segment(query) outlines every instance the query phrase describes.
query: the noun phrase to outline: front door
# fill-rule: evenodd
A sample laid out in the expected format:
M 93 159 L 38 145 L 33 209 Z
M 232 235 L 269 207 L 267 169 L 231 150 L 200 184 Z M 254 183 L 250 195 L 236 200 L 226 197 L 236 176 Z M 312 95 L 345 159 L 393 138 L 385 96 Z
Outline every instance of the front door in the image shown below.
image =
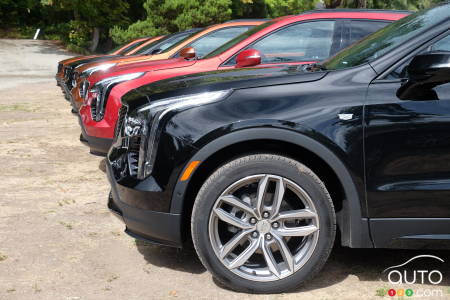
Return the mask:
M 375 239 L 394 237 L 398 238 L 413 239 L 419 235 L 423 237 L 427 235 L 433 238 L 435 234 L 445 233 L 450 230 L 442 225 L 450 220 L 450 78 L 432 90 L 407 95 L 405 99 L 400 99 L 399 89 L 406 80 L 402 77 L 407 76 L 404 71 L 406 66 L 401 66 L 383 80 L 376 80 L 369 86 L 367 104 L 365 108 L 365 159 L 368 214 L 371 220 L 371 228 Z M 436 50 L 450 51 L 450 37 L 446 37 L 425 51 Z

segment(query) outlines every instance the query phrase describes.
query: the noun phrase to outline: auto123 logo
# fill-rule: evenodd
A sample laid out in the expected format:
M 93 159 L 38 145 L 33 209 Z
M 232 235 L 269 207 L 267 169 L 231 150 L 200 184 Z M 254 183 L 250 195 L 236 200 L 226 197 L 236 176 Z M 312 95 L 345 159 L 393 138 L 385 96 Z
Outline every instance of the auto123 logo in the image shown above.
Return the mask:
M 402 264 L 397 265 L 386 268 L 382 273 L 390 284 L 394 286 L 405 285 L 426 285 L 437 286 L 441 284 L 444 279 L 444 274 L 437 268 L 445 262 L 442 258 L 432 255 L 418 255 L 408 260 Z M 386 294 L 392 297 L 396 296 L 401 297 L 419 297 L 417 298 L 427 297 L 436 298 L 448 296 L 442 289 L 433 289 L 429 288 L 425 289 L 415 289 L 411 288 L 392 288 L 386 291 Z

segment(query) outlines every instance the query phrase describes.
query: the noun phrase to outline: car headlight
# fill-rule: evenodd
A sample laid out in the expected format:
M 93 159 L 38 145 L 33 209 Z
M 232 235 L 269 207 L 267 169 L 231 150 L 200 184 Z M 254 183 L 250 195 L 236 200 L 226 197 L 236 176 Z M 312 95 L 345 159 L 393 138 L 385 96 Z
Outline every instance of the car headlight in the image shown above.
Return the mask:
M 233 90 L 222 90 L 220 91 L 208 92 L 170 98 L 156 101 L 137 110 L 133 116 L 133 123 L 127 118 L 125 122 L 125 126 L 129 125 L 128 133 L 138 132 L 141 134 L 140 139 L 137 178 L 143 179 L 151 174 L 154 166 L 159 140 L 161 128 L 160 123 L 163 118 L 170 112 L 183 110 L 197 106 L 208 104 L 220 101 L 226 98 Z M 138 124 L 139 130 L 132 128 L 137 128 L 135 124 Z
M 115 85 L 125 81 L 136 79 L 144 75 L 146 72 L 138 72 L 136 73 L 132 73 L 118 76 L 110 77 L 104 79 L 96 83 L 90 91 L 93 95 L 95 99 L 91 103 L 91 112 L 93 120 L 98 121 L 102 120 L 104 115 L 107 99 L 111 90 Z
M 107 63 L 109 64 L 104 64 L 92 67 L 87 69 L 82 72 L 81 76 L 86 78 L 87 77 L 88 77 L 93 73 L 97 71 L 105 71 L 117 65 L 117 63 Z

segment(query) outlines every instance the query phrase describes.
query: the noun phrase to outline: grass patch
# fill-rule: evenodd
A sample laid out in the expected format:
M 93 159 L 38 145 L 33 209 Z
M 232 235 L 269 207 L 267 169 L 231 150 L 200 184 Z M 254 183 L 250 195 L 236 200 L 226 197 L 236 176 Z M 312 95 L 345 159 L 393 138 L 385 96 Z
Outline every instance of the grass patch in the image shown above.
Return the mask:
M 42 291 L 38 286 L 36 282 L 32 287 L 35 293 L 40 293 Z
M 7 256 L 2 254 L 0 254 L 0 262 L 6 260 L 7 258 Z
M 36 112 L 37 110 L 37 109 L 30 106 L 31 105 L 23 104 L 14 104 L 8 105 L 4 104 L 0 104 L 0 112 L 12 112 L 16 111 L 29 112 Z
M 62 221 L 58 222 L 69 230 L 72 230 L 73 228 L 74 227 L 70 224 Z
M 17 290 L 14 288 L 10 288 L 12 289 L 7 289 L 6 292 L 9 293 L 15 292 Z
M 107 279 L 107 282 L 109 283 L 119 278 L 117 275 L 113 275 L 111 276 Z
M 76 203 L 77 202 L 73 199 L 66 199 L 68 198 L 61 200 L 63 201 L 58 201 L 58 205 L 61 206 L 68 205 Z

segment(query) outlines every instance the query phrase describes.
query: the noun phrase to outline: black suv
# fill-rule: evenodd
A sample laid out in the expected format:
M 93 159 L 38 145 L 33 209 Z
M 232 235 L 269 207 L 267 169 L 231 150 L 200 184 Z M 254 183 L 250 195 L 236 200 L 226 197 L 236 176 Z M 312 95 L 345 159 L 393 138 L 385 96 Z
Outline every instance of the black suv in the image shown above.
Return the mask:
M 124 96 L 114 143 L 108 155 L 107 170 L 112 189 L 108 207 L 123 219 L 130 235 L 157 243 L 180 247 L 185 240 L 191 239 L 204 266 L 227 286 L 240 291 L 263 293 L 289 291 L 310 279 L 321 269 L 330 254 L 337 231 L 341 245 L 357 248 L 398 248 L 449 247 L 450 236 L 450 4 L 444 4 L 407 17 L 386 27 L 321 64 L 261 69 L 237 69 L 192 75 L 154 83 L 135 90 Z

